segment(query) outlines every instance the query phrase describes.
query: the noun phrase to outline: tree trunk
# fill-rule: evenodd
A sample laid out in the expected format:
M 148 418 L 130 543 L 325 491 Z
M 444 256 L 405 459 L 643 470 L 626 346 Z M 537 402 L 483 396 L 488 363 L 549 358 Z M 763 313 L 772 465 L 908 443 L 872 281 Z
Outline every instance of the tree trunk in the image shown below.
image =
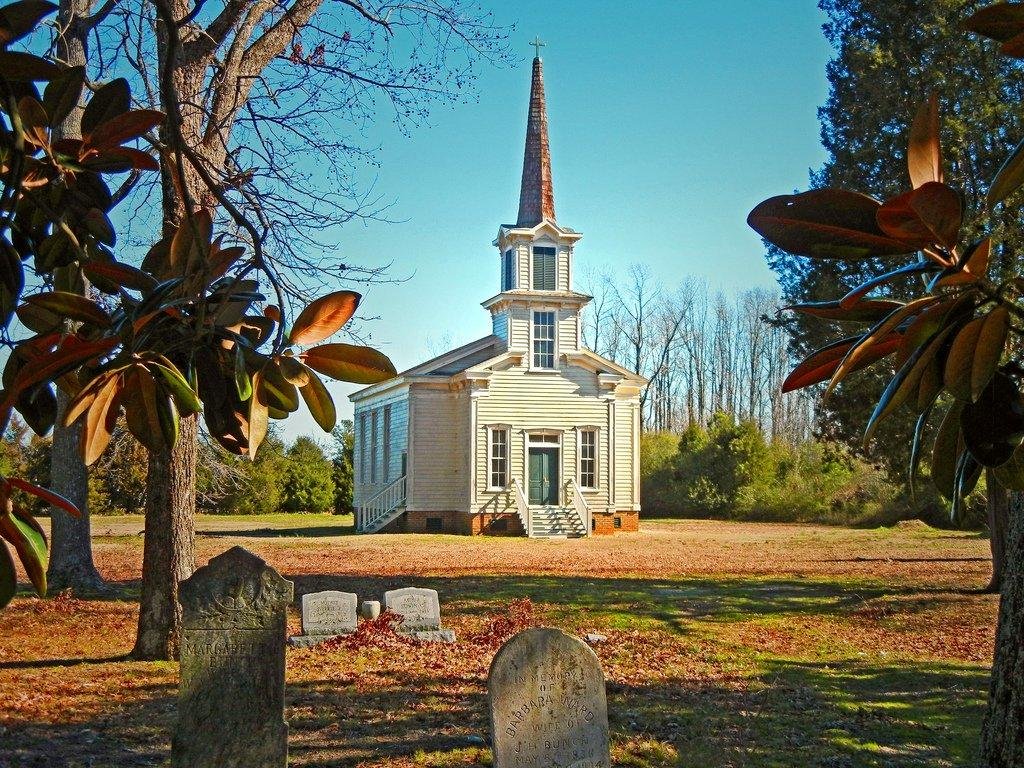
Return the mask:
M 50 594 L 70 587 L 78 595 L 105 591 L 105 585 L 93 561 L 88 510 L 88 473 L 81 456 L 79 445 L 81 424 L 70 427 L 60 427 L 70 397 L 58 389 L 57 425 L 54 430 L 51 452 L 51 485 L 53 490 L 72 501 L 80 509 L 80 516 L 74 517 L 58 507 L 51 507 L 51 545 L 47 581 Z
M 179 439 L 173 449 L 150 453 L 145 510 L 145 531 L 142 587 L 137 639 L 131 656 L 139 659 L 172 659 L 177 657 L 181 616 L 178 594 L 179 583 L 190 576 L 195 569 L 194 516 L 196 497 L 197 416 L 181 417 Z
M 1009 520 L 1009 509 L 1010 499 L 1008 490 L 994 477 L 993 470 L 986 470 L 987 511 L 992 559 L 992 575 L 989 583 L 983 591 L 990 593 L 1000 593 L 1005 565 L 1005 556 L 1007 532 Z
M 81 516 L 73 517 L 60 508 L 51 507 L 51 547 L 47 578 L 50 594 L 69 587 L 78 594 L 105 591 L 105 584 L 93 562 L 88 507 L 88 472 L 79 450 L 81 424 L 64 428 L 63 420 L 70 398 L 58 390 L 58 411 L 53 433 L 51 457 L 51 482 L 54 489 L 78 507 Z M 57 29 L 61 31 L 56 40 L 56 57 L 70 66 L 85 66 L 87 62 L 87 44 L 90 27 L 82 21 L 90 14 L 94 0 L 60 0 Z M 80 137 L 82 108 L 81 104 L 69 113 L 61 125 L 54 130 L 54 139 Z M 82 293 L 89 293 L 86 286 Z
M 988 708 L 983 724 L 982 735 L 982 764 L 988 768 L 1019 768 L 1024 765 L 1024 493 L 1013 493 L 1010 503 L 1003 578 Z

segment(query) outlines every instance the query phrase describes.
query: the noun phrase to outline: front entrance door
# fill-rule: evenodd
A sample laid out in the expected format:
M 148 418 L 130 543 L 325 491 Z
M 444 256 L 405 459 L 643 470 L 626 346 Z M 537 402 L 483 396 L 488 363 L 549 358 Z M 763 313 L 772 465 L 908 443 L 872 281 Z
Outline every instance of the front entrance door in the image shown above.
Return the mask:
M 558 490 L 559 474 L 558 463 L 559 449 L 555 447 L 529 447 L 529 505 L 558 505 Z

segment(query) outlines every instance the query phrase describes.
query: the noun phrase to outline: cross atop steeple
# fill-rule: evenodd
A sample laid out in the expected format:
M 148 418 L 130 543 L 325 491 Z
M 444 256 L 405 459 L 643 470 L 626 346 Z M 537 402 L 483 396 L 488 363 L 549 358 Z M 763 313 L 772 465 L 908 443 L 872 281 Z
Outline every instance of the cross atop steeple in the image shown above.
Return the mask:
M 535 40 L 530 43 L 531 45 L 535 47 L 536 54 L 536 58 L 540 58 L 540 48 L 546 46 L 546 43 L 540 40 L 539 36 L 535 36 Z

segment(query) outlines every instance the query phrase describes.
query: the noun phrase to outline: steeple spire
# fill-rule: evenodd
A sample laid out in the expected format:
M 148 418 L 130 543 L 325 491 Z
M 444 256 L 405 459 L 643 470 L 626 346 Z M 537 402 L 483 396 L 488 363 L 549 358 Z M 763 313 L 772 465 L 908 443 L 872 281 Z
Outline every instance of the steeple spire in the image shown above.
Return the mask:
M 546 219 L 555 220 L 553 189 L 542 66 L 539 50 L 543 44 L 537 39 L 531 44 L 536 47 L 538 54 L 533 60 L 531 90 L 517 226 L 533 226 Z

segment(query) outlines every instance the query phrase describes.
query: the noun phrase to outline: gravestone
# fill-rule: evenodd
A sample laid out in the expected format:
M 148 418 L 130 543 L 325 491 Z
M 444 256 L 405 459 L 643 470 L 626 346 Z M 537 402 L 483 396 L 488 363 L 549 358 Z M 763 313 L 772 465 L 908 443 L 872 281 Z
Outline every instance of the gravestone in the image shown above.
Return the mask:
M 364 600 L 361 605 L 360 614 L 364 619 L 371 620 L 376 619 L 380 616 L 381 610 L 381 605 L 379 601 Z
M 516 634 L 499 650 L 490 667 L 488 683 L 494 768 L 550 768 L 555 765 L 570 768 L 610 768 L 609 733 L 604 679 L 599 660 L 592 649 L 576 638 L 553 628 L 532 628 Z
M 410 635 L 422 640 L 449 642 L 455 642 L 455 634 L 453 630 L 441 628 L 439 596 L 436 590 L 423 588 L 408 587 L 384 592 L 384 608 L 402 618 L 397 628 L 399 632 Z
M 338 636 L 355 632 L 357 628 L 357 595 L 353 593 L 334 591 L 324 591 L 304 594 L 301 599 L 302 634 L 289 637 L 289 643 L 294 646 L 303 647 L 313 646 Z
M 257 556 L 237 546 L 214 558 L 180 584 L 179 601 L 183 609 L 180 661 L 179 716 L 172 740 L 172 765 L 176 768 L 284 768 L 287 763 L 287 725 L 284 720 L 285 648 L 286 607 L 292 602 L 293 585 Z

